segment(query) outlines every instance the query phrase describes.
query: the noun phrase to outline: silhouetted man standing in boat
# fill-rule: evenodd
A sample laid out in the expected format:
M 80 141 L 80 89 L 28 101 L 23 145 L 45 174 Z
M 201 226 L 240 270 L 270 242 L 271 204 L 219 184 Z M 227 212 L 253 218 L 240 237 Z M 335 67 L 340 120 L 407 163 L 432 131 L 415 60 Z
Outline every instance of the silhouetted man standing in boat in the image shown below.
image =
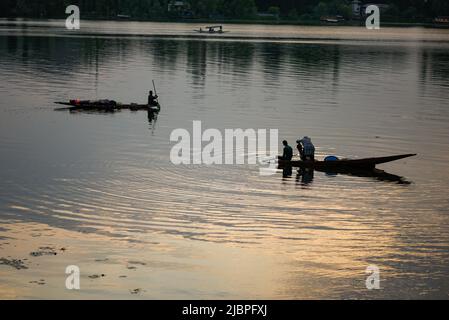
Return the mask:
M 291 160 L 293 156 L 293 150 L 291 146 L 289 146 L 287 141 L 285 140 L 282 142 L 284 146 L 283 153 L 284 154 L 280 157 L 279 158 L 280 160 L 284 160 L 291 161 Z M 290 166 L 285 166 L 283 169 L 283 178 L 291 177 L 292 173 L 292 167 Z
M 157 101 L 155 100 L 159 97 L 157 95 L 153 95 L 153 91 L 150 90 L 149 92 L 148 99 L 148 104 L 149 106 L 153 106 L 157 105 Z
M 301 139 L 296 140 L 297 144 L 297 148 L 299 152 L 301 160 L 305 161 L 309 160 L 314 161 L 315 148 L 310 138 L 306 136 Z
M 284 146 L 282 160 L 286 160 L 290 161 L 292 159 L 293 155 L 293 150 L 290 145 L 289 147 L 287 140 L 283 140 L 283 142 L 282 142 Z

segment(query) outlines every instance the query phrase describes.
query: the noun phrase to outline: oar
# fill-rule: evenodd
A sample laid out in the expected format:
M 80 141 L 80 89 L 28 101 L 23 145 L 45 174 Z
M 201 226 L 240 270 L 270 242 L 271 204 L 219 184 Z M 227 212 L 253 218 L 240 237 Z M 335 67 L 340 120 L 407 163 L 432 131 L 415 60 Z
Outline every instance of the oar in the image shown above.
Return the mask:
M 153 86 L 155 93 L 156 97 L 157 95 L 157 93 L 154 80 L 152 80 Z
M 154 80 L 152 80 L 154 90 L 156 97 L 157 95 L 157 93 Z M 160 106 L 159 102 L 159 98 L 157 98 L 157 102 L 159 105 Z

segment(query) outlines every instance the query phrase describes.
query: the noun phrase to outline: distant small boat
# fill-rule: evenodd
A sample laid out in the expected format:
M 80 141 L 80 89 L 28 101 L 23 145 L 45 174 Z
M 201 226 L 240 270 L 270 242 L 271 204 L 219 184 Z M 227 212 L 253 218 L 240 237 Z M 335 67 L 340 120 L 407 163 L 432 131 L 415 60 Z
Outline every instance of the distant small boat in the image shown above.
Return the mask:
M 131 19 L 131 16 L 130 15 L 118 14 L 117 14 L 116 18 L 120 20 L 127 20 Z
M 208 26 L 203 29 L 203 28 L 193 30 L 193 31 L 201 33 L 214 34 L 220 34 L 229 32 L 230 31 L 225 31 L 223 30 L 223 26 L 219 25 L 214 25 L 216 26 Z
M 320 19 L 321 22 L 330 23 L 337 23 L 341 22 L 345 20 L 342 16 L 322 16 Z

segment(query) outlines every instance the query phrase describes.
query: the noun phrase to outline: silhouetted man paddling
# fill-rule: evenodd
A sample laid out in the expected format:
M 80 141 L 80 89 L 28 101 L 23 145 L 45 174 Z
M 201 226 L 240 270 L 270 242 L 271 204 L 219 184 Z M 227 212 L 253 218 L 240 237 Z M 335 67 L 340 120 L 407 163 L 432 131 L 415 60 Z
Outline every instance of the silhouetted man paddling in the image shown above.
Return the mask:
M 148 99 L 148 104 L 149 106 L 153 106 L 157 105 L 157 101 L 156 101 L 158 97 L 157 95 L 153 95 L 153 91 L 150 90 L 149 92 Z

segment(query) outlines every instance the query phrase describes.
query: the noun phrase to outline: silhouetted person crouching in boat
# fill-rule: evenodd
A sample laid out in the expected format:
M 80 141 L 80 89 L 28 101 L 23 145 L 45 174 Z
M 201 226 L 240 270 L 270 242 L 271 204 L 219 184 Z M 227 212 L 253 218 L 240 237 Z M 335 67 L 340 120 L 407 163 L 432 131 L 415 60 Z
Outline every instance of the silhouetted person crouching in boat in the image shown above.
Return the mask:
M 310 138 L 306 136 L 301 139 L 296 140 L 298 150 L 302 161 L 306 161 L 311 160 L 309 161 L 314 161 L 315 148 Z
M 150 90 L 149 92 L 148 99 L 148 105 L 151 106 L 156 106 L 157 104 L 157 100 L 158 96 L 157 95 L 153 95 L 153 91 Z
M 281 159 L 279 160 L 285 160 L 290 161 L 292 159 L 293 155 L 293 150 L 290 145 L 289 147 L 287 140 L 283 140 L 283 142 L 282 142 L 284 146 L 283 153 L 282 157 L 278 157 Z

